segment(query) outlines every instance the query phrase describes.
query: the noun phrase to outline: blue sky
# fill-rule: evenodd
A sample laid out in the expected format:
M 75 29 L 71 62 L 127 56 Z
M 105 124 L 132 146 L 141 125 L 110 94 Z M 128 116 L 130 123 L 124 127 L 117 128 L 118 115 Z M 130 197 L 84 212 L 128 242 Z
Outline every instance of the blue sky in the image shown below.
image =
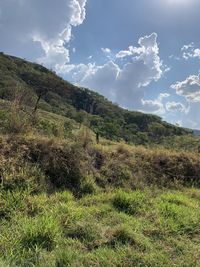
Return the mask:
M 22 57 L 32 61 L 40 63 L 54 70 L 62 77 L 78 85 L 87 87 L 100 93 L 121 106 L 133 110 L 138 110 L 159 115 L 165 120 L 187 127 L 200 129 L 200 31 L 199 0 L 58 0 L 0 0 L 0 50 L 6 53 Z

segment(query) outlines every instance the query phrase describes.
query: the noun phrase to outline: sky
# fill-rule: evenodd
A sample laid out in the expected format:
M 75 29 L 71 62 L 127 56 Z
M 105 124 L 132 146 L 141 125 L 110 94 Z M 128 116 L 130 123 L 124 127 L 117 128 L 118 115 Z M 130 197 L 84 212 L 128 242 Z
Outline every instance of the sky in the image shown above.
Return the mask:
M 65 79 L 79 86 L 88 88 L 102 94 L 110 100 L 129 110 L 136 110 L 161 116 L 165 121 L 185 127 L 200 129 L 200 17 L 200 0 L 56 0 L 0 0 L 0 51 L 12 55 L 21 57 L 31 61 L 39 63 L 53 70 Z

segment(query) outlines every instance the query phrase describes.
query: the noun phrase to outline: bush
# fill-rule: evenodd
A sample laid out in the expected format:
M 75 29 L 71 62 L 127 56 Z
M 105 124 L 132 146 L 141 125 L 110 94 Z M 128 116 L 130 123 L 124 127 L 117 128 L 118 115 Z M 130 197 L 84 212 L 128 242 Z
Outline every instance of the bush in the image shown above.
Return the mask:
M 33 142 L 27 142 L 28 152 L 28 159 L 33 163 L 39 162 L 39 165 L 43 170 L 45 174 L 48 178 L 51 184 L 58 189 L 69 189 L 73 191 L 73 192 L 77 192 L 80 187 L 81 183 L 85 173 L 84 167 L 81 162 L 84 161 L 84 154 L 81 147 L 78 145 L 72 145 L 58 144 L 52 141 L 37 141 Z
M 27 190 L 32 193 L 36 193 L 45 190 L 46 186 L 46 178 L 40 168 L 36 165 L 31 164 L 24 161 L 20 161 L 20 159 L 16 158 L 10 158 L 10 159 L 3 161 L 0 165 L 0 170 L 1 178 L 0 176 L 1 188 L 2 190 L 9 191 Z
M 2 133 L 14 134 L 18 134 L 22 133 L 22 134 L 26 133 L 30 131 L 31 125 L 30 119 L 27 114 L 20 110 L 20 111 L 15 112 L 11 110 L 7 109 L 9 110 L 4 110 L 0 111 L 0 128 Z
M 66 134 L 65 131 L 64 125 L 61 124 L 63 123 L 55 123 L 51 121 L 45 119 L 41 119 L 37 124 L 37 129 L 43 133 L 44 134 L 49 136 L 53 136 L 57 137 L 62 138 L 64 139 Z
M 84 177 L 81 181 L 80 190 L 79 192 L 80 196 L 81 196 L 89 194 L 95 194 L 93 193 L 97 192 L 98 188 L 93 177 L 87 176 L 89 177 Z
M 101 169 L 101 173 L 103 176 L 102 182 L 106 184 L 104 185 L 107 186 L 108 184 L 113 186 L 116 187 L 126 187 L 129 181 L 130 182 L 132 177 L 132 173 L 129 166 L 128 166 L 122 162 L 121 162 L 118 160 L 113 160 L 109 162 L 108 161 L 107 165 L 102 167 Z

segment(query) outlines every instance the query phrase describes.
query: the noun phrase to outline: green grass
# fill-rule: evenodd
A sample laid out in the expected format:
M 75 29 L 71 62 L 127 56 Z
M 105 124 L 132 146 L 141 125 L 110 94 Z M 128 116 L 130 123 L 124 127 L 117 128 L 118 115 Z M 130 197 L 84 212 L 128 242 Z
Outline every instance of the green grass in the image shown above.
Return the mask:
M 155 190 L 154 194 L 147 189 L 143 191 L 127 192 L 120 190 L 109 193 L 89 195 L 77 200 L 67 191 L 48 195 L 44 194 L 32 195 L 25 194 L 19 199 L 19 192 L 14 192 L 12 197 L 20 200 L 12 202 L 10 199 L 8 205 L 1 196 L 1 206 L 10 216 L 1 218 L 0 247 L 0 257 L 2 261 L 2 266 L 93 266 L 145 266 L 150 267 L 159 266 L 199 266 L 200 252 L 199 248 L 200 244 L 199 238 L 200 230 L 200 190 L 194 189 L 185 189 L 181 191 L 161 190 Z
M 200 259 L 200 156 L 194 152 L 178 151 L 172 148 L 168 149 L 159 146 L 151 148 L 140 146 L 131 146 L 102 139 L 99 144 L 95 144 L 95 134 L 86 127 L 62 116 L 40 110 L 33 126 L 29 120 L 23 131 L 19 131 L 21 126 L 21 120 L 6 113 L 6 101 L 0 113 L 0 263 L 1 267 L 66 267 L 108 267 L 156 267 L 199 267 Z

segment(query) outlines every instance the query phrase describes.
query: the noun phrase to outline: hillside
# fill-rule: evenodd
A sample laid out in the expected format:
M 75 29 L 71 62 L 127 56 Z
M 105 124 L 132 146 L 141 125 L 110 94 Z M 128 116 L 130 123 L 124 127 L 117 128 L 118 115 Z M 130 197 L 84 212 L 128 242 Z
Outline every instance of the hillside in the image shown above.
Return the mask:
M 33 133 L 17 135 L 9 134 L 1 135 L 0 150 L 0 167 L 1 179 L 0 202 L 0 265 L 6 267 L 18 266 L 23 267 L 31 266 L 74 267 L 104 267 L 111 266 L 130 267 L 134 266 L 157 267 L 198 267 L 200 257 L 199 244 L 200 220 L 200 158 L 198 154 L 186 152 L 175 152 L 161 148 L 148 149 L 143 147 L 136 147 L 104 140 L 100 144 L 96 145 L 91 134 L 91 139 L 85 147 L 84 127 L 81 131 L 78 139 L 55 137 L 47 137 L 43 135 L 40 127 L 40 135 Z
M 200 136 L 200 130 L 193 130 L 194 135 L 196 136 Z
M 113 104 L 99 94 L 84 88 L 76 87 L 60 78 L 56 74 L 37 64 L 31 63 L 24 60 L 0 53 L 0 98 L 10 100 L 13 90 L 19 89 L 26 92 L 23 100 L 25 105 L 31 105 L 30 98 L 31 94 L 35 102 L 41 97 L 39 104 L 40 109 L 59 114 L 72 119 L 79 123 L 85 123 L 102 136 L 109 139 L 118 141 L 122 139 L 130 143 L 141 144 L 147 144 L 153 142 L 161 143 L 163 137 L 170 136 L 188 134 L 187 130 L 177 127 L 163 121 L 160 117 L 153 115 L 148 115 L 136 112 L 125 110 Z M 27 100 L 27 91 L 28 92 L 28 99 Z
M 91 91 L 73 86 L 43 67 L 23 60 L 0 54 L 0 61 L 0 190 L 0 266 L 5 267 L 126 267 L 198 267 L 200 260 L 200 170 L 199 137 L 192 136 L 185 130 L 163 122 L 159 117 L 135 112 L 126 111 L 111 103 L 101 96 Z M 100 143 L 96 142 L 95 131 L 101 132 Z

